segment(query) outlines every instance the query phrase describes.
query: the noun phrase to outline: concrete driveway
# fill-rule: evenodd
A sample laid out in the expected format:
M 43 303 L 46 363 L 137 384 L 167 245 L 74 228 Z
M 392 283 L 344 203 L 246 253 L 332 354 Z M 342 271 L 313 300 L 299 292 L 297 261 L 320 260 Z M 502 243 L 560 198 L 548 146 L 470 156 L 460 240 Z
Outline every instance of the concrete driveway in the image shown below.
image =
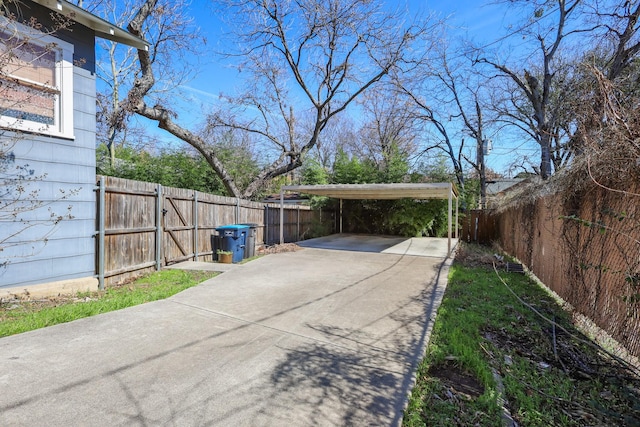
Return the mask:
M 269 255 L 233 269 L 169 299 L 6 338 L 0 340 L 0 425 L 49 426 L 89 425 L 264 426 L 296 426 L 399 425 L 407 396 L 413 385 L 415 369 L 423 353 L 445 287 L 448 264 L 443 257 L 314 248 L 313 241 L 307 241 L 306 248 L 296 252 Z M 316 247 L 327 242 L 317 239 Z

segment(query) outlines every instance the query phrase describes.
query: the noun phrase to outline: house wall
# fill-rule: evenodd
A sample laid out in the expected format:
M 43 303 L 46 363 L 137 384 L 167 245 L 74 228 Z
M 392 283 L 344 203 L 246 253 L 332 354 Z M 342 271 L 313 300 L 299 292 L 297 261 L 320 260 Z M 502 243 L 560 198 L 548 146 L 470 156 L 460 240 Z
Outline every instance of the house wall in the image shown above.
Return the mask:
M 28 165 L 35 175 L 44 177 L 27 185 L 27 192 L 38 190 L 38 200 L 44 201 L 45 206 L 23 213 L 19 221 L 6 218 L 0 225 L 4 237 L 14 232 L 20 232 L 0 254 L 0 263 L 9 261 L 4 268 L 0 267 L 0 289 L 59 281 L 83 280 L 91 286 L 97 286 L 95 276 L 95 245 L 94 236 L 96 228 L 95 211 L 96 197 L 94 188 L 96 180 L 95 167 L 96 99 L 95 57 L 94 53 L 95 37 L 92 31 L 78 24 L 74 24 L 72 32 L 63 31 L 59 38 L 74 43 L 74 58 L 79 62 L 74 66 L 73 91 L 74 139 L 57 138 L 43 135 L 25 134 L 18 136 L 12 147 L 15 165 Z M 52 227 L 50 219 L 51 214 L 64 215 L 70 205 L 72 219 L 67 219 Z M 44 22 L 49 15 L 45 11 L 38 19 Z M 69 198 L 61 200 L 62 190 Z M 35 6 L 28 9 L 31 14 L 37 10 Z M 6 132 L 2 137 L 9 137 Z

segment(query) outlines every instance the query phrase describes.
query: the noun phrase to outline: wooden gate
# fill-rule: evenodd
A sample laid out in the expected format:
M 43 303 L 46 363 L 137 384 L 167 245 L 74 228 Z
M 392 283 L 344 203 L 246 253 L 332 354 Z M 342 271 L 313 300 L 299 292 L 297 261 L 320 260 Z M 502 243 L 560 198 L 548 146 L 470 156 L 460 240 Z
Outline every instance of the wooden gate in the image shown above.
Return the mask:
M 255 210 L 250 207 L 242 206 L 253 202 L 242 202 L 237 199 L 201 193 L 190 190 L 164 187 L 162 195 L 162 218 L 161 222 L 163 231 L 162 248 L 162 265 L 168 265 L 186 260 L 205 261 L 212 261 L 212 253 L 211 237 L 216 227 L 237 222 L 239 218 L 253 219 L 246 211 Z M 258 204 L 259 208 L 258 212 L 261 212 L 262 205 Z M 239 214 L 241 209 L 243 214 Z
M 163 246 L 164 265 L 168 265 L 189 259 L 195 259 L 195 253 L 196 243 L 194 240 L 195 236 L 194 205 L 194 196 L 186 197 L 182 197 L 175 195 L 164 195 L 162 215 L 162 226 L 165 234 L 163 239 L 164 247 Z

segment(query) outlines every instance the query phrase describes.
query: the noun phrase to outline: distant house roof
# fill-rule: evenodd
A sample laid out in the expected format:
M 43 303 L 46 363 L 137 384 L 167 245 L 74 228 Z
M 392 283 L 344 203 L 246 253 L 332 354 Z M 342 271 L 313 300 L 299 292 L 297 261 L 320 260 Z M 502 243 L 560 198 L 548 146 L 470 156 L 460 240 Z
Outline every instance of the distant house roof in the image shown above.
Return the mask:
M 499 194 L 525 180 L 517 177 L 517 179 L 503 179 L 491 181 L 487 181 L 486 193 L 490 196 Z
M 283 200 L 285 204 L 305 203 L 309 203 L 309 198 L 307 195 L 298 193 L 285 193 L 283 196 Z M 266 196 L 263 200 L 263 202 L 268 203 L 280 203 L 280 194 L 273 194 Z
M 87 27 L 93 29 L 98 37 L 124 44 L 142 50 L 148 50 L 149 43 L 125 30 L 120 28 L 97 16 L 65 0 L 32 0 L 33 2 L 45 7 Z

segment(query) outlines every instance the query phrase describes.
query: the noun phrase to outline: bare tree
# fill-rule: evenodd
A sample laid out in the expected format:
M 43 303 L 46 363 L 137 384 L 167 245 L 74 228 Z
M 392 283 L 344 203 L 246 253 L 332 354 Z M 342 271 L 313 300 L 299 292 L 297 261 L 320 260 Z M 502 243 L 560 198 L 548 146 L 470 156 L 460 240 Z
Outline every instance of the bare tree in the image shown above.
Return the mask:
M 235 55 L 243 59 L 239 67 L 250 75 L 246 93 L 229 99 L 231 107 L 214 113 L 209 120 L 209 125 L 243 130 L 252 133 L 264 143 L 264 152 L 271 153 L 271 159 L 242 193 L 211 146 L 193 132 L 179 126 L 174 120 L 174 114 L 162 104 L 150 106 L 145 99 L 156 83 L 149 52 L 138 51 L 141 73 L 129 95 L 129 105 L 132 111 L 158 122 L 159 126 L 196 148 L 204 156 L 223 182 L 229 193 L 235 196 L 250 197 L 271 179 L 301 167 L 303 159 L 316 144 L 320 135 L 330 121 L 341 113 L 367 90 L 390 74 L 418 60 L 415 56 L 425 54 L 413 48 L 413 43 L 428 30 L 424 21 L 405 26 L 398 14 L 386 12 L 379 3 L 362 0 L 303 1 L 267 0 L 259 2 L 229 0 L 223 2 L 228 16 L 236 19 L 232 26 L 237 31 L 235 36 L 241 45 Z M 132 34 L 143 35 L 142 27 L 156 6 L 158 0 L 147 0 L 129 25 Z M 310 132 L 299 123 L 306 113 L 313 117 Z
M 585 142 L 589 137 L 584 134 L 592 129 L 598 129 L 606 118 L 602 95 L 598 93 L 601 87 L 599 80 L 603 75 L 615 85 L 617 99 L 624 103 L 626 98 L 633 100 L 636 92 L 637 68 L 635 61 L 640 51 L 640 37 L 638 33 L 640 12 L 640 3 L 618 0 L 582 0 L 565 7 L 567 11 L 563 25 L 563 3 L 558 3 L 559 28 L 571 26 L 571 30 L 556 33 L 556 39 L 553 46 L 559 44 L 558 40 L 569 35 L 580 35 L 561 55 L 552 49 L 543 55 L 543 65 L 532 64 L 528 71 L 535 78 L 527 77 L 528 88 L 542 87 L 541 95 L 536 98 L 535 91 L 521 91 L 527 100 L 518 104 L 518 108 L 511 109 L 512 114 L 503 115 L 514 119 L 512 123 L 526 124 L 534 137 L 543 146 L 548 141 L 550 145 L 550 161 L 555 171 L 570 163 L 574 156 L 583 151 Z M 593 104 L 594 108 L 587 116 L 579 116 L 584 104 Z M 539 119 L 543 112 L 547 115 L 547 124 L 542 133 Z M 597 76 L 593 72 L 594 67 L 600 71 Z M 539 49 L 544 52 L 544 40 Z M 547 12 L 539 8 L 541 16 Z M 568 19 L 569 14 L 573 14 L 572 19 Z M 573 8 L 581 7 L 579 12 Z M 538 102 L 532 102 L 535 97 Z
M 193 19 L 184 13 L 188 0 L 159 0 L 145 21 L 140 36 L 150 43 L 149 58 L 156 74 L 156 83 L 146 96 L 154 99 L 154 103 L 165 101 L 168 93 L 188 81 L 194 74 L 194 59 L 203 46 L 204 39 L 194 24 Z M 139 72 L 136 49 L 103 39 L 98 41 L 102 48 L 103 56 L 96 61 L 97 76 L 103 83 L 104 90 L 98 94 L 98 125 L 103 131 L 97 135 L 109 150 L 111 167 L 115 167 L 115 152 L 116 144 L 132 140 L 138 141 L 144 138 L 145 130 L 132 128 L 130 117 L 131 112 L 127 107 L 126 99 L 128 91 Z M 114 2 L 107 2 L 100 0 L 84 1 L 84 7 L 97 15 L 102 16 L 119 26 L 126 26 L 134 17 L 141 5 L 142 0 L 125 0 Z
M 524 96 L 532 113 L 534 123 L 524 123 L 525 128 L 533 124 L 535 141 L 540 145 L 541 153 L 540 174 L 544 180 L 552 174 L 552 145 L 557 127 L 557 120 L 550 108 L 553 95 L 553 82 L 561 76 L 557 66 L 557 60 L 560 55 L 560 48 L 569 35 L 593 30 L 582 26 L 571 25 L 571 19 L 579 13 L 580 0 L 541 0 L 522 2 L 518 0 L 509 3 L 525 4 L 528 20 L 516 33 L 519 37 L 529 38 L 535 41 L 538 60 L 525 59 L 524 67 L 520 64 L 509 65 L 497 58 L 491 59 L 484 52 L 479 52 L 475 62 L 487 64 L 495 69 L 505 78 L 512 81 Z
M 465 181 L 463 162 L 464 137 L 458 145 L 455 141 L 457 130 L 452 130 L 452 125 L 456 127 L 460 124 L 453 124 L 452 120 L 463 118 L 462 126 L 469 126 L 473 130 L 470 118 L 460 113 L 465 101 L 458 87 L 459 75 L 455 76 L 448 64 L 446 36 L 442 36 L 441 40 L 433 58 L 420 64 L 408 73 L 398 76 L 394 82 L 398 91 L 414 106 L 413 111 L 414 119 L 422 123 L 422 127 L 429 141 L 418 150 L 416 156 L 422 156 L 434 149 L 444 152 L 450 161 L 459 186 L 464 189 Z M 468 67 L 464 68 L 463 63 L 457 63 L 453 68 L 462 67 L 460 73 L 468 72 Z
M 556 64 L 544 110 L 548 119 L 545 133 L 548 137 L 546 141 L 549 145 L 549 159 L 552 167 L 552 171 L 556 171 L 568 165 L 576 153 L 576 146 L 572 140 L 572 136 L 576 129 L 576 119 L 573 109 L 579 97 L 578 88 L 581 83 L 577 71 L 580 66 L 579 59 L 570 60 L 557 58 Z M 528 96 L 517 83 L 509 79 L 499 78 L 488 81 L 491 91 L 489 108 L 495 115 L 496 124 L 501 128 L 511 128 L 511 133 L 522 135 L 526 138 L 539 144 L 541 140 L 540 126 L 537 118 L 541 116 L 535 113 L 535 109 Z M 535 73 L 535 80 L 543 74 L 533 65 L 529 71 Z M 540 162 L 532 168 L 541 175 Z
M 424 122 L 426 126 L 432 129 L 428 134 L 434 136 L 416 154 L 417 159 L 432 150 L 436 149 L 444 151 L 451 162 L 458 183 L 463 189 L 465 184 L 462 163 L 464 143 L 464 138 L 458 147 L 454 146 L 454 137 L 450 132 L 447 122 L 453 117 L 449 114 L 441 111 L 434 107 L 434 103 L 430 102 L 422 95 L 423 89 L 410 88 L 402 84 L 401 89 L 415 104 L 417 108 L 416 114 L 416 118 Z
M 43 200 L 37 183 L 46 179 L 46 174 L 37 174 L 28 163 L 20 162 L 14 153 L 14 147 L 25 137 L 19 132 L 12 132 L 2 131 L 0 135 L 0 225 L 0 270 L 11 262 L 13 258 L 30 256 L 46 244 L 50 235 L 56 230 L 56 226 L 62 221 L 73 218 L 71 204 L 60 211 L 59 203 L 64 201 L 77 194 L 79 190 L 61 191 L 54 200 Z M 38 229 L 37 238 L 25 241 L 24 236 L 29 234 L 28 230 Z M 17 252 L 21 255 L 10 254 L 9 248 L 23 248 Z
M 640 1 L 616 1 L 605 9 L 600 2 L 596 1 L 592 13 L 596 23 L 605 32 L 599 31 L 604 37 L 598 38 L 611 46 L 611 53 L 606 64 L 606 77 L 612 82 L 621 76 L 630 68 L 640 52 L 640 37 L 638 33 L 640 28 Z
M 465 134 L 470 136 L 475 140 L 476 154 L 475 160 L 463 155 L 464 159 L 477 171 L 480 181 L 480 202 L 482 207 L 486 206 L 487 172 L 485 161 L 489 139 L 487 128 L 494 120 L 488 118 L 485 113 L 490 109 L 484 104 L 487 98 L 485 86 L 487 82 L 482 80 L 480 76 L 468 67 L 461 64 L 451 67 L 445 51 L 441 56 L 440 68 L 435 74 L 437 78 L 445 88 L 454 106 L 453 116 L 461 120 Z M 459 149 L 461 154 L 464 146 L 464 141 Z
M 360 148 L 357 125 L 353 119 L 347 115 L 339 115 L 329 122 L 318 138 L 315 145 L 310 153 L 320 164 L 326 170 L 330 170 L 335 160 L 335 155 L 341 150 L 346 152 L 351 151 L 356 147 Z M 314 120 L 313 117 L 306 121 L 308 134 L 312 131 L 314 124 Z
M 209 146 L 216 150 L 217 156 L 240 190 L 244 189 L 251 183 L 253 175 L 259 171 L 258 162 L 256 158 L 255 142 L 252 134 L 236 129 L 225 129 L 206 125 L 203 131 L 199 132 L 199 136 L 205 140 Z
M 353 147 L 360 158 L 366 158 L 374 160 L 380 170 L 384 170 L 397 154 L 406 159 L 415 152 L 419 129 L 419 119 L 416 114 L 414 105 L 404 97 L 390 85 L 381 85 L 362 96 L 359 103 L 363 110 L 363 124 L 359 132 L 359 137 L 357 141 L 357 147 Z

